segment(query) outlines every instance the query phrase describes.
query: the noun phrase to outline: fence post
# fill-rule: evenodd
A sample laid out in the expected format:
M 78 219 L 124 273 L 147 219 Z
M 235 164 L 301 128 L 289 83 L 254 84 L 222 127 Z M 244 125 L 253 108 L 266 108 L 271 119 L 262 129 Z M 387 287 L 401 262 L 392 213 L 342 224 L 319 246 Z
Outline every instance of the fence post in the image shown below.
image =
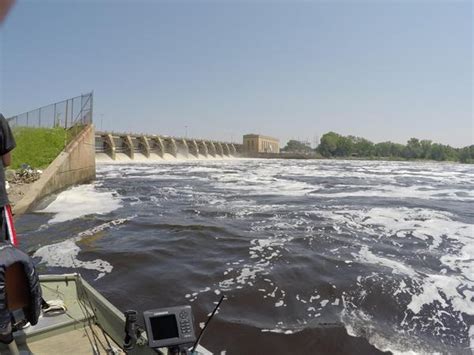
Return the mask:
M 90 94 L 90 115 L 89 122 L 86 122 L 92 124 L 93 122 L 93 92 L 94 94 L 93 90 Z
M 80 108 L 81 106 L 80 112 L 78 116 L 79 117 L 80 117 L 81 124 L 83 122 L 83 118 L 84 102 L 84 94 L 81 93 L 81 104 Z M 76 120 L 77 122 L 77 119 Z
M 75 124 L 74 123 L 74 98 L 72 98 L 71 101 L 71 120 L 72 118 L 71 125 Z M 67 130 L 67 126 L 66 124 L 66 128 Z
M 27 121 L 26 125 L 28 128 L 29 124 L 29 112 L 27 112 L 26 117 L 27 117 Z
M 67 128 L 68 112 L 68 104 L 69 100 L 66 100 L 66 105 L 65 120 L 65 128 Z
M 39 108 L 39 127 L 41 127 L 41 108 Z
M 54 105 L 54 126 L 57 126 L 58 125 L 56 113 L 56 102 Z

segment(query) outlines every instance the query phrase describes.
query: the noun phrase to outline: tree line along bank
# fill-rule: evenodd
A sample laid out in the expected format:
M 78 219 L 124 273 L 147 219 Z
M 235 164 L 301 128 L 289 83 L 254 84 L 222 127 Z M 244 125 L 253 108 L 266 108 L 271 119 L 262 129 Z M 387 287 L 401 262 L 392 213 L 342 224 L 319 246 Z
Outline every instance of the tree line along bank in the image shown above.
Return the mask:
M 431 140 L 422 140 L 415 138 L 411 138 L 405 145 L 388 141 L 379 143 L 374 143 L 362 137 L 350 136 L 344 136 L 334 132 L 328 132 L 321 137 L 320 143 L 316 149 L 312 149 L 309 144 L 295 140 L 290 140 L 282 150 L 284 152 L 297 152 L 311 154 L 318 154 L 323 157 L 329 158 L 334 157 L 350 157 L 390 159 L 422 159 L 440 161 L 455 161 L 463 163 L 474 163 L 474 145 L 461 148 L 455 148 L 450 146 L 432 142 Z

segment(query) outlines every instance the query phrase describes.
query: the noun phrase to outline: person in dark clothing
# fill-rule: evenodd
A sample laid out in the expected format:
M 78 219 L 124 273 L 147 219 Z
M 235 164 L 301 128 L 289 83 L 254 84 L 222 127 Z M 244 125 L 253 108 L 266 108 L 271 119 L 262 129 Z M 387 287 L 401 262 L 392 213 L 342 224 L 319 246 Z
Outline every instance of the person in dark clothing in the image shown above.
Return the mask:
M 5 168 L 11 164 L 11 151 L 15 148 L 16 144 L 8 122 L 2 114 L 0 114 L 0 158 L 1 156 L 0 168 L 0 240 L 6 240 L 17 246 L 16 232 L 14 228 L 12 215 L 6 189 L 5 172 Z
M 8 13 L 8 12 L 12 6 L 14 4 L 15 0 L 0 0 L 0 25 L 6 17 Z

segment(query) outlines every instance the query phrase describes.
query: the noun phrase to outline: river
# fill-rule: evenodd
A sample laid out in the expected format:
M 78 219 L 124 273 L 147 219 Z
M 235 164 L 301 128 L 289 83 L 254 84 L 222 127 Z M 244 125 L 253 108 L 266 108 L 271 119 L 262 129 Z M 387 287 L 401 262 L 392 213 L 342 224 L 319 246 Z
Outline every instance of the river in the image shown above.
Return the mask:
M 97 180 L 92 184 L 74 187 L 42 203 L 37 210 L 22 217 L 17 225 L 21 246 L 33 254 L 41 273 L 60 273 L 78 271 L 119 308 L 142 310 L 184 304 L 192 304 L 198 330 L 222 293 L 227 296 L 201 343 L 215 353 L 238 354 L 369 354 L 381 351 L 427 353 L 471 354 L 474 344 L 474 167 L 469 165 L 420 162 L 265 160 L 228 159 L 132 164 L 98 164 Z

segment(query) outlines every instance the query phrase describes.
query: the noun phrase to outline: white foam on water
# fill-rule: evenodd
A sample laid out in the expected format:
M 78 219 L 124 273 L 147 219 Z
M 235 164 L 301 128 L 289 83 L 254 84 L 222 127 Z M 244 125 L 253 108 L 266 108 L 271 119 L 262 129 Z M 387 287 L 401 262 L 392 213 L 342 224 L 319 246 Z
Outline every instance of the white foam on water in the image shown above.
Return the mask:
M 121 201 L 118 197 L 114 196 L 114 192 L 108 191 L 98 191 L 93 183 L 88 185 L 82 185 L 73 187 L 60 193 L 53 202 L 52 202 L 45 208 L 35 212 L 42 213 L 52 213 L 56 215 L 47 222 L 51 224 L 63 222 L 79 218 L 86 215 L 97 214 L 107 214 L 121 207 Z
M 362 246 L 358 254 L 353 253 L 353 256 L 360 262 L 386 267 L 391 269 L 393 273 L 411 276 L 412 277 L 416 276 L 417 274 L 413 269 L 403 264 L 402 262 L 383 257 L 378 256 L 372 253 L 367 246 Z
M 156 153 L 152 152 L 150 152 L 149 160 L 150 158 L 150 160 L 161 161 L 163 160 L 162 156 Z
M 176 159 L 181 160 L 186 160 L 188 159 L 188 155 L 184 154 L 185 153 L 178 152 L 176 155 Z
M 474 315 L 474 291 L 466 290 L 462 290 L 462 286 L 467 286 L 466 284 L 461 278 L 453 276 L 437 275 L 428 275 L 425 278 L 421 287 L 422 292 L 412 296 L 411 301 L 406 307 L 416 314 L 420 312 L 424 305 L 428 305 L 436 301 L 440 303 L 442 308 L 449 308 L 447 301 L 450 301 L 452 309 L 455 311 L 469 315 Z M 472 287 L 474 285 L 467 285 Z
M 135 152 L 134 155 L 133 161 L 138 162 L 144 162 L 149 161 L 149 158 L 142 153 L 139 153 Z
M 266 332 L 276 333 L 281 334 L 289 335 L 294 334 L 302 330 L 296 330 L 277 328 L 273 328 L 275 329 L 261 329 L 261 332 L 265 333 Z
M 275 307 L 280 307 L 284 305 L 284 301 L 282 300 L 279 301 L 275 303 Z
M 408 276 L 410 280 L 418 281 L 419 285 L 418 290 L 409 290 L 406 286 L 405 282 L 401 283 L 397 293 L 402 293 L 411 295 L 411 300 L 407 307 L 411 311 L 415 314 L 419 313 L 425 305 L 429 305 L 438 301 L 442 308 L 446 308 L 451 307 L 455 311 L 469 315 L 474 315 L 474 292 L 468 289 L 474 287 L 474 283 L 471 282 L 462 275 L 452 275 L 448 276 L 440 274 L 428 274 L 415 270 L 401 261 L 391 259 L 387 257 L 377 256 L 370 251 L 367 246 L 363 246 L 358 255 L 354 255 L 359 262 L 367 263 L 392 269 L 392 273 L 404 276 Z M 463 290 L 466 286 L 468 290 Z
M 169 153 L 164 153 L 163 156 L 163 160 L 176 160 L 176 157 Z
M 474 252 L 474 233 L 472 228 L 471 233 L 472 238 L 469 238 L 466 236 L 457 239 L 462 243 L 462 246 L 458 252 L 459 253 L 451 254 L 446 253 L 445 255 L 441 256 L 440 260 L 444 265 L 448 266 L 451 270 L 460 272 L 465 278 L 474 283 L 474 264 L 473 260 Z
M 425 242 L 430 249 L 437 249 L 444 238 L 461 241 L 466 247 L 471 248 L 474 239 L 473 230 L 473 225 L 452 220 L 453 216 L 451 213 L 418 208 L 374 208 L 366 210 L 355 210 L 345 209 L 338 211 L 314 211 L 310 213 L 322 216 L 336 222 L 336 226 L 344 226 L 356 232 L 362 231 L 369 234 L 380 237 L 389 237 L 394 236 L 401 238 L 412 236 Z M 469 257 L 471 249 L 465 251 L 464 259 Z M 455 263 L 455 261 L 446 259 L 446 263 Z
M 474 325 L 471 325 L 469 329 L 470 346 L 471 351 L 474 355 Z
M 62 242 L 42 247 L 35 252 L 34 257 L 38 257 L 41 258 L 41 262 L 46 264 L 50 267 L 75 268 L 80 268 L 99 271 L 98 278 L 103 277 L 106 273 L 110 273 L 113 269 L 112 265 L 105 261 L 98 259 L 90 261 L 82 261 L 77 259 L 80 249 L 76 243 L 79 239 L 74 238 Z
M 328 190 L 320 189 L 320 191 L 311 193 L 312 196 L 334 198 L 360 197 L 391 198 L 405 199 L 408 198 L 416 198 L 430 200 L 430 199 L 437 200 L 470 201 L 474 201 L 474 192 L 470 191 L 463 191 L 464 196 L 458 196 L 457 194 L 460 190 L 454 189 L 428 188 L 425 186 L 408 186 L 386 185 L 371 186 L 369 190 L 363 189 L 358 185 L 347 185 L 346 188 L 359 189 L 355 191 L 335 192 Z M 338 188 L 344 187 L 339 185 Z
M 108 163 L 112 160 L 108 154 L 104 153 L 96 153 L 95 157 L 96 163 Z
M 86 237 L 94 235 L 105 230 L 125 223 L 128 219 L 119 219 L 105 223 L 86 231 L 80 233 L 75 237 L 56 243 L 44 246 L 40 248 L 34 253 L 33 257 L 41 258 L 40 263 L 44 263 L 50 267 L 73 268 L 75 269 L 80 268 L 99 271 L 99 273 L 96 279 L 103 277 L 106 273 L 110 273 L 114 267 L 106 261 L 99 259 L 87 261 L 83 261 L 78 259 L 81 248 L 76 244 Z
M 116 153 L 115 157 L 115 161 L 120 162 L 125 162 L 129 163 L 134 161 L 130 158 L 130 156 L 125 153 Z
M 433 178 L 437 184 L 444 183 L 449 184 L 454 181 L 474 183 L 474 178 L 463 170 L 450 172 L 442 165 L 428 165 L 409 163 L 340 162 L 310 161 L 305 165 L 288 165 L 274 160 L 271 165 L 264 162 L 255 166 L 256 160 L 252 160 L 252 169 L 245 169 L 248 162 L 242 159 L 239 165 L 240 169 L 237 174 L 230 174 L 216 173 L 212 177 L 216 182 L 216 187 L 261 195 L 272 194 L 294 196 L 309 195 L 315 197 L 337 198 L 341 199 L 349 197 L 380 197 L 401 199 L 412 198 L 435 200 L 474 201 L 474 191 L 454 189 L 436 186 L 431 188 L 423 181 L 421 185 L 406 186 L 397 182 L 397 178 L 402 178 L 406 175 L 413 180 L 417 176 L 421 179 Z M 333 188 L 298 180 L 298 177 L 309 177 L 307 176 L 333 178 L 339 181 L 344 178 L 361 181 L 361 185 L 337 185 Z M 407 173 L 407 167 L 412 168 L 427 169 L 422 171 Z M 399 176 L 398 170 L 405 171 L 405 174 Z M 450 169 L 457 170 L 456 166 L 449 165 Z M 357 164 L 361 164 L 358 169 L 354 169 Z M 343 188 L 348 191 L 339 191 Z M 352 169 L 347 169 L 348 165 Z
M 339 233 L 348 233 L 358 235 L 362 233 L 369 235 L 376 239 L 385 238 L 395 246 L 399 245 L 397 238 L 418 238 L 420 247 L 425 245 L 427 250 L 438 256 L 440 263 L 446 267 L 437 272 L 430 269 L 415 268 L 402 258 L 376 252 L 363 243 L 358 252 L 351 253 L 356 262 L 377 266 L 381 270 L 368 276 L 357 276 L 357 285 L 362 289 L 354 297 L 363 299 L 367 293 L 363 282 L 374 277 L 380 284 L 387 284 L 383 290 L 397 299 L 408 299 L 404 318 L 393 336 L 383 335 L 376 329 L 368 333 L 366 328 L 370 327 L 371 321 L 362 319 L 360 313 L 353 311 L 343 321 L 348 329 L 358 322 L 373 345 L 384 351 L 389 350 L 395 353 L 402 353 L 411 348 L 406 343 L 406 336 L 402 333 L 415 327 L 430 328 L 436 334 L 451 328 L 454 322 L 462 333 L 470 328 L 464 317 L 474 315 L 474 236 L 472 224 L 456 221 L 451 213 L 417 208 L 373 208 L 366 210 L 358 210 L 342 209 L 338 211 L 319 211 L 314 213 L 330 220 L 339 226 Z M 391 286 L 384 269 L 388 269 L 400 280 L 395 287 Z M 365 243 L 372 244 L 374 239 L 362 238 Z M 449 248 L 444 247 L 443 242 L 448 242 Z M 412 350 L 418 351 L 414 344 Z
M 389 352 L 395 355 L 413 355 L 428 354 L 427 352 L 418 350 L 414 351 L 406 348 L 410 346 L 404 341 L 397 336 L 399 335 L 393 332 L 393 333 L 387 336 L 380 333 L 373 324 L 372 317 L 360 310 L 356 310 L 352 314 L 348 315 L 353 321 L 355 320 L 354 324 L 348 323 L 344 319 L 346 308 L 344 308 L 341 315 L 344 323 L 347 334 L 354 337 L 364 337 L 367 341 L 378 349 L 383 352 Z M 434 354 L 432 351 L 430 354 Z
M 263 169 L 256 170 L 241 172 L 238 175 L 219 172 L 211 175 L 211 178 L 216 181 L 215 187 L 229 190 L 233 190 L 256 194 L 257 195 L 276 195 L 299 196 L 305 195 L 317 188 L 321 188 L 309 183 L 279 178 L 274 176 L 276 172 Z
M 237 288 L 245 285 L 253 287 L 256 278 L 260 275 L 265 275 L 269 273 L 275 260 L 280 256 L 280 250 L 294 238 L 290 236 L 284 237 L 276 237 L 254 239 L 250 241 L 249 252 L 249 258 L 254 262 L 244 264 L 234 272 L 235 276 L 219 282 L 219 288 L 223 290 L 227 291 L 238 285 Z M 291 224 L 283 223 L 279 222 L 275 219 L 270 219 L 266 221 L 268 227 L 284 230 L 294 228 Z M 273 292 L 264 296 L 264 298 L 270 297 L 274 298 L 277 288 Z M 267 228 L 265 226 L 252 226 L 251 229 L 257 230 L 260 228 Z M 285 290 L 279 290 L 283 299 L 285 296 Z M 223 275 L 228 275 L 231 270 L 226 270 Z M 241 264 L 240 260 L 237 265 Z M 278 306 L 281 303 L 277 302 Z

